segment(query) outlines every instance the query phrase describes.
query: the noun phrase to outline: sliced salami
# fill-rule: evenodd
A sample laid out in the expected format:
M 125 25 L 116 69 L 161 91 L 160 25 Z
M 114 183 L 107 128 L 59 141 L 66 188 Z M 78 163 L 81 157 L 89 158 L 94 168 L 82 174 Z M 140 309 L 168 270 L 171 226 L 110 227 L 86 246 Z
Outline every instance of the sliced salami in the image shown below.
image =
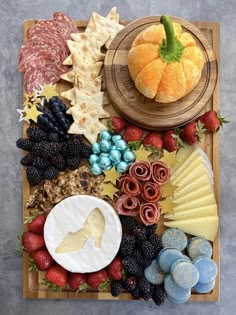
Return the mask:
M 130 176 L 140 181 L 146 181 L 150 180 L 151 176 L 151 170 L 150 163 L 149 163 L 145 161 L 138 161 L 134 163 L 133 163 L 130 168 L 129 171 Z
M 139 214 L 140 204 L 139 200 L 136 197 L 127 195 L 128 194 L 122 194 L 116 202 L 115 207 L 115 208 L 118 214 L 123 215 L 131 216 L 134 217 L 138 215 Z
M 62 33 L 64 37 L 68 39 L 71 33 L 75 33 L 78 32 L 78 28 L 77 27 L 71 18 L 70 18 L 64 14 L 60 12 L 56 12 L 53 14 L 53 18 L 56 23 L 58 28 L 59 28 Z
M 142 221 L 145 225 L 151 225 L 156 223 L 160 217 L 160 209 L 159 204 L 151 203 L 142 203 L 140 207 L 140 217 Z
M 139 182 L 134 178 L 128 175 L 124 175 L 120 178 L 118 186 L 120 187 L 122 192 L 131 196 L 136 196 L 140 194 L 141 192 L 141 186 Z
M 143 183 L 141 192 L 142 194 L 143 199 L 147 201 L 148 202 L 154 202 L 158 201 L 161 197 L 162 194 L 160 186 L 158 183 L 150 182 L 147 182 Z
M 160 185 L 164 184 L 168 182 L 170 178 L 170 170 L 166 163 L 160 161 L 156 161 L 152 163 L 151 162 L 151 167 L 152 177 L 153 181 L 159 184 Z

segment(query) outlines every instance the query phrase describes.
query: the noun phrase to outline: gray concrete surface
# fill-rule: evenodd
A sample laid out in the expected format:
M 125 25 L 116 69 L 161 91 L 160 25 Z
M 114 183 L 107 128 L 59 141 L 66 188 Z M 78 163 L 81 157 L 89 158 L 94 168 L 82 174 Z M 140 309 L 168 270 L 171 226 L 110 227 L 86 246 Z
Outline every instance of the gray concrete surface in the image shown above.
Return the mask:
M 231 315 L 236 314 L 236 292 L 235 288 L 236 278 L 235 266 L 236 246 L 236 236 L 235 193 L 236 181 L 234 177 L 235 172 L 236 138 L 236 33 L 236 22 L 235 18 L 236 0 L 167 0 L 163 1 L 149 0 L 118 1 L 98 0 L 94 1 L 90 0 L 33 0 L 0 0 L 0 101 L 1 105 L 0 124 L 0 211 L 1 218 L 0 229 L 0 315 L 56 314 L 61 315 L 81 314 L 85 315 L 102 314 L 122 315 L 126 314 L 133 315 L 141 314 L 145 315 L 162 314 L 188 314 L 195 315 L 212 314 Z M 17 246 L 16 234 L 21 231 L 22 215 L 22 187 L 21 168 L 19 161 L 21 154 L 15 147 L 15 141 L 21 134 L 21 126 L 18 122 L 18 115 L 16 111 L 22 104 L 22 75 L 17 71 L 18 55 L 18 50 L 22 42 L 22 24 L 24 19 L 39 18 L 51 18 L 54 11 L 62 11 L 76 19 L 87 19 L 93 9 L 104 15 L 114 4 L 119 8 L 120 16 L 124 19 L 133 19 L 147 15 L 170 14 L 193 20 L 213 20 L 221 22 L 221 105 L 223 114 L 231 119 L 231 124 L 225 127 L 222 133 L 221 150 L 221 301 L 217 303 L 188 303 L 184 305 L 173 305 L 169 303 L 158 309 L 153 303 L 135 302 L 89 301 L 27 300 L 22 298 L 22 288 L 21 256 L 14 250 Z

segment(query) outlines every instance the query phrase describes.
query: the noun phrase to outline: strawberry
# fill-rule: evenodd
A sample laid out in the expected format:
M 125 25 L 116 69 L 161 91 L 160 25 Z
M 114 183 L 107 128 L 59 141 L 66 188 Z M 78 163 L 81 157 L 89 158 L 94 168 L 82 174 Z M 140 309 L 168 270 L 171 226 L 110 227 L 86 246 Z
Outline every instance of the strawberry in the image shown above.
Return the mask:
M 108 274 L 112 280 L 121 280 L 123 277 L 123 268 L 122 259 L 118 256 L 113 259 L 113 260 L 108 266 L 106 269 L 107 269 Z
M 158 149 L 162 149 L 163 143 L 162 138 L 157 133 L 153 132 L 151 133 L 150 133 L 146 136 L 144 138 L 142 142 L 143 146 L 148 147 L 155 150 Z
M 141 128 L 140 128 L 136 126 L 131 125 L 127 126 L 127 127 L 124 132 L 123 137 L 127 142 L 136 141 L 137 141 L 141 140 L 143 136 L 143 132 Z
M 107 271 L 104 269 L 102 269 L 102 270 L 88 274 L 88 278 L 87 282 L 89 286 L 93 289 L 97 290 L 102 291 L 107 287 L 109 281 L 109 277 Z
M 51 266 L 54 260 L 53 259 L 47 250 L 46 249 L 44 250 L 40 250 L 36 252 L 31 256 L 33 256 L 33 260 L 35 265 L 35 268 L 34 268 L 32 264 L 31 269 L 37 269 L 41 271 L 45 271 L 48 270 Z
M 209 131 L 218 131 L 223 124 L 225 123 L 229 123 L 230 122 L 219 114 L 221 113 L 218 113 L 214 110 L 210 110 L 198 118 L 199 121 L 204 124 L 204 127 Z
M 28 253 L 32 253 L 37 251 L 45 247 L 45 242 L 43 236 L 38 234 L 27 231 L 28 232 L 24 232 L 22 236 L 22 244 L 24 248 L 24 250 L 28 252 Z
M 67 282 L 68 276 L 68 271 L 64 269 L 64 268 L 57 264 L 53 265 L 52 265 L 47 271 L 45 275 L 46 280 L 45 278 L 44 284 L 45 284 L 51 289 L 55 291 L 61 291 L 62 288 L 64 288 Z
M 180 136 L 182 140 L 184 140 L 187 144 L 191 145 L 197 143 L 202 137 L 206 129 L 204 129 L 204 123 L 203 125 L 200 121 L 196 122 L 195 121 L 193 122 L 187 123 L 184 127 L 180 132 Z
M 126 124 L 125 120 L 120 117 L 112 117 L 108 122 L 108 127 L 109 131 L 116 133 L 120 133 L 125 128 Z
M 85 291 L 87 290 L 88 286 L 86 282 L 87 282 L 87 276 L 86 274 L 78 273 L 70 273 L 68 279 L 68 283 L 70 287 L 71 290 L 78 293 L 78 292 Z
M 25 223 L 27 223 L 27 226 L 30 231 L 35 233 L 43 235 L 45 220 L 46 222 L 46 215 L 44 214 L 39 214 L 39 212 L 34 212 L 36 213 L 32 216 L 26 217 Z
M 178 132 L 173 130 L 168 130 L 170 131 L 165 132 L 162 138 L 163 142 L 163 149 L 164 149 L 170 152 L 174 151 L 179 149 L 180 145 L 184 145 L 179 137 Z

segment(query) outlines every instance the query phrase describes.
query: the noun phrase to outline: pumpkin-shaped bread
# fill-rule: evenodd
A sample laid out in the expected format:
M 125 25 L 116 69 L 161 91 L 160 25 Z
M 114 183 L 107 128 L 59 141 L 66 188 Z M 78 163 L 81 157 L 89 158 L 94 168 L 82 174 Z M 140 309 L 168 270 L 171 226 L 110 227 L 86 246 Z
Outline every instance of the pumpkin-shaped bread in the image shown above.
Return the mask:
M 149 98 L 154 99 L 158 102 L 165 103 L 173 102 L 181 98 L 190 92 L 197 84 L 201 77 L 202 70 L 204 65 L 204 57 L 202 51 L 196 44 L 194 39 L 190 33 L 182 32 L 182 28 L 180 24 L 172 23 L 168 16 L 161 16 L 161 24 L 157 25 L 152 25 L 140 33 L 134 40 L 128 55 L 128 66 L 131 78 L 135 83 L 136 88 L 144 95 Z

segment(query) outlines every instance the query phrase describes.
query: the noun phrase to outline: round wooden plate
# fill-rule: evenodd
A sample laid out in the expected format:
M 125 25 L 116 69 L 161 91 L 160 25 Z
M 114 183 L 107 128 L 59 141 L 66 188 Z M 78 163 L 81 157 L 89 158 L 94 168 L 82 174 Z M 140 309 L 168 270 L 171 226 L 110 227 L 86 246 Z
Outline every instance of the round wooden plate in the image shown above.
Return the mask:
M 115 109 L 125 118 L 131 122 L 145 129 L 154 130 L 168 129 L 180 126 L 197 117 L 206 105 L 214 90 L 217 80 L 217 72 L 218 74 L 217 63 L 213 50 L 207 40 L 198 28 L 186 21 L 175 17 L 171 17 L 172 21 L 180 23 L 184 31 L 189 32 L 194 38 L 198 46 L 202 49 L 205 59 L 205 64 L 203 69 L 201 78 L 197 86 L 187 95 L 178 101 L 166 104 L 158 103 L 151 99 L 145 98 L 136 88 L 129 74 L 127 63 L 127 57 L 133 41 L 138 34 L 149 26 L 160 22 L 160 16 L 152 16 L 139 19 L 127 25 L 113 40 L 107 52 L 104 65 L 106 88 L 110 99 Z

